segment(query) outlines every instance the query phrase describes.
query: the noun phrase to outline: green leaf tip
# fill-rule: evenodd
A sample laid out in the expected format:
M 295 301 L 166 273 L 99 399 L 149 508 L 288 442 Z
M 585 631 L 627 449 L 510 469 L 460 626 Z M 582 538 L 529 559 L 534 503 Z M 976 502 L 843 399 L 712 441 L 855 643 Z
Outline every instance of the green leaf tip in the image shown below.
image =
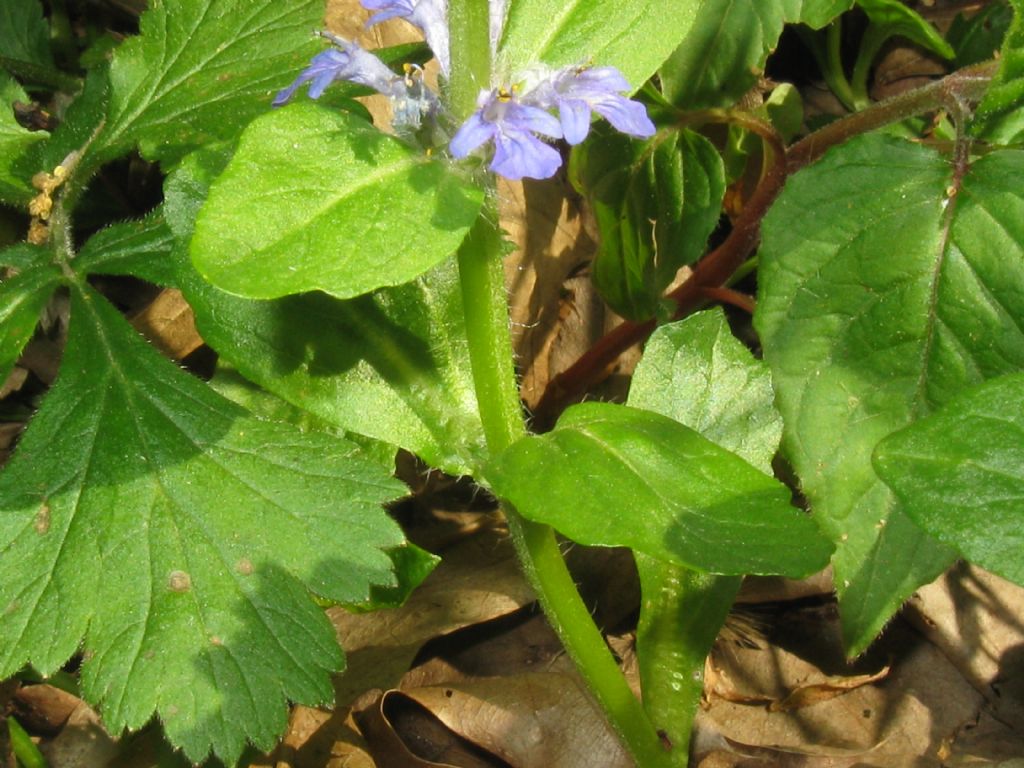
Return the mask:
M 570 538 L 587 545 L 628 547 L 656 559 L 714 573 L 735 574 L 752 573 L 806 576 L 825 566 L 832 548 L 809 517 L 790 506 L 790 492 L 780 483 L 676 421 L 655 413 L 607 403 L 586 403 L 567 410 L 552 433 L 520 440 L 498 457 L 485 474 L 497 493 L 512 502 L 524 517 L 551 525 Z
M 1024 374 L 1016 373 L 992 379 L 961 394 L 935 413 L 886 438 L 877 447 L 873 456 L 875 469 L 903 503 L 909 516 L 927 531 L 960 552 L 971 561 L 1024 586 L 1024 418 L 1020 407 L 1024 399 Z

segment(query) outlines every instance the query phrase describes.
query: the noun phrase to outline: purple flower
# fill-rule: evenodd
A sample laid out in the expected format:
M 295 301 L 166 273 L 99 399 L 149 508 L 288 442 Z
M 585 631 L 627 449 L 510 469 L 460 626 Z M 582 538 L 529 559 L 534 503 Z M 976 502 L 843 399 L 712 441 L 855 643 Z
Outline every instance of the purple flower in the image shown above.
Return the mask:
M 422 31 L 426 42 L 437 59 L 442 72 L 447 75 L 449 71 L 449 34 L 447 18 L 447 0 L 361 0 L 363 7 L 376 12 L 367 22 L 367 27 L 394 18 L 402 18 Z
M 614 128 L 629 135 L 644 138 L 654 135 L 656 128 L 648 116 L 644 104 L 627 98 L 620 93 L 630 91 L 630 85 L 615 67 L 567 67 L 558 71 L 532 89 L 526 98 L 541 107 L 558 109 L 562 131 L 567 142 L 572 145 L 582 142 L 589 132 L 592 111 L 604 117 Z
M 357 83 L 393 97 L 400 96 L 405 88 L 404 82 L 378 58 L 354 43 L 326 33 L 322 36 L 329 38 L 338 47 L 326 50 L 316 55 L 291 85 L 279 92 L 272 103 L 276 107 L 287 103 L 302 84 L 310 81 L 309 96 L 313 99 L 319 99 L 326 87 L 336 80 L 345 80 Z
M 495 144 L 494 156 L 489 167 L 498 174 L 513 180 L 528 178 L 542 179 L 551 177 L 561 165 L 561 157 L 558 151 L 533 134 L 538 133 L 554 138 L 561 138 L 562 130 L 558 120 L 542 108 L 519 102 L 508 90 L 498 89 L 492 91 L 482 91 L 478 99 L 478 108 L 458 130 L 449 145 L 452 156 L 463 159 L 473 150 L 490 140 Z

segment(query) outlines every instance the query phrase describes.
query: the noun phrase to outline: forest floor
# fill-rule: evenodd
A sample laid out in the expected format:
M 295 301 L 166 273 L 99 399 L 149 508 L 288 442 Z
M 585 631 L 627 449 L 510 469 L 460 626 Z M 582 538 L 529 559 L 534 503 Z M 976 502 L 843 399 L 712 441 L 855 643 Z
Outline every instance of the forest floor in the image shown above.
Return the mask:
M 398 470 L 413 492 L 392 509 L 412 541 L 442 557 L 439 565 L 402 607 L 368 613 L 327 610 L 347 655 L 347 668 L 336 680 L 335 708 L 293 707 L 287 733 L 270 756 L 251 755 L 248 764 L 262 768 L 401 768 L 405 766 L 627 768 L 631 762 L 592 702 L 518 570 L 502 519 L 488 495 L 469 483 L 433 473 L 404 456 Z M 801 582 L 749 578 L 705 667 L 705 693 L 691 747 L 692 765 L 702 768 L 961 768 L 972 766 L 1024 767 L 1024 589 L 962 563 L 914 595 L 867 653 L 853 662 L 845 659 L 829 573 Z M 585 211 L 568 186 L 508 184 L 500 189 L 503 226 L 519 248 L 506 265 L 524 399 L 531 406 L 551 379 L 615 323 L 596 297 L 585 270 L 595 247 Z M 37 740 L 53 768 L 174 765 L 155 728 L 116 741 L 104 732 L 95 711 L 56 685 L 15 680 L 0 687 L 0 703 Z M 639 600 L 636 571 L 628 551 L 572 548 L 566 554 L 594 616 L 634 684 L 637 676 L 633 647 Z M 126 281 L 106 285 L 138 329 L 160 348 L 203 369 L 213 358 L 196 333 L 180 294 Z M 26 413 L 56 372 L 60 338 L 37 338 L 0 394 L 6 413 Z M 885 92 L 885 81 L 930 76 L 928 60 L 897 49 L 875 75 L 878 93 Z M 347 0 L 330 4 L 329 28 L 354 37 L 365 35 Z M 626 390 L 631 363 L 627 355 L 597 396 L 610 398 Z M 25 418 L 0 423 L 0 460 L 15 441 Z M 369 45 L 399 42 L 397 27 L 376 27 Z M 3 744 L 0 765 L 14 765 L 8 744 Z M 737 317 L 740 332 L 750 324 Z

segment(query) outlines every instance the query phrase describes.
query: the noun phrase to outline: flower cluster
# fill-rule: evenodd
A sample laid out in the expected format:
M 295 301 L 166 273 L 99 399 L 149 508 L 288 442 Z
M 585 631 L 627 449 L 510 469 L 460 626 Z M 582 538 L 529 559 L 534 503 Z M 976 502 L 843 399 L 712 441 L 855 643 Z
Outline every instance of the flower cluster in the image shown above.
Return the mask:
M 459 129 L 451 140 L 450 149 L 454 157 L 461 158 L 491 139 L 496 147 L 490 169 L 509 179 L 532 178 L 542 179 L 552 176 L 562 163 L 559 153 L 535 135 L 540 134 L 553 138 L 564 138 L 571 146 L 582 142 L 589 132 L 593 112 L 602 116 L 619 131 L 640 138 L 651 137 L 655 132 L 655 127 L 649 118 L 643 105 L 620 94 L 630 87 L 614 67 L 585 68 L 568 67 L 546 74 L 530 88 L 498 89 L 480 92 L 477 109 Z M 557 110 L 558 118 L 554 117 L 550 110 Z
M 481 91 L 476 110 L 455 133 L 448 146 L 453 157 L 461 159 L 488 142 L 495 144 L 490 169 L 509 179 L 552 177 L 561 165 L 561 154 L 538 136 L 564 140 L 572 146 L 586 139 L 594 113 L 605 119 L 618 131 L 641 138 L 651 137 L 656 131 L 643 105 L 622 95 L 631 89 L 621 73 L 613 67 L 570 67 L 553 70 L 538 66 L 510 85 Z M 309 96 L 316 99 L 333 80 L 346 80 L 368 86 L 390 97 L 394 106 L 394 123 L 397 129 L 418 129 L 423 121 L 436 117 L 438 106 L 437 98 L 409 68 L 404 77 L 395 74 L 379 59 L 356 44 L 325 33 L 337 48 L 318 54 L 292 84 L 278 94 L 273 103 L 277 107 L 287 102 L 301 85 L 310 81 Z M 443 76 L 448 74 L 449 40 L 446 0 L 361 0 L 364 7 L 375 12 L 368 21 L 368 26 L 393 18 L 402 18 L 419 28 L 437 59 Z M 490 38 L 493 55 L 501 35 L 507 0 L 489 0 L 491 16 Z

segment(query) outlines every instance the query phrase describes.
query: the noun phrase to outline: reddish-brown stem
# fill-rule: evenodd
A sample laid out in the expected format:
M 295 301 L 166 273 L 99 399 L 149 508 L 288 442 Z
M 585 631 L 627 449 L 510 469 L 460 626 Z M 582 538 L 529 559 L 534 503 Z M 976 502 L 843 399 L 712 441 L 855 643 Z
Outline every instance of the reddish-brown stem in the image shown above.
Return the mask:
M 737 218 L 727 239 L 699 263 L 686 281 L 668 296 L 677 303 L 673 319 L 681 318 L 708 301 L 704 289 L 722 286 L 753 250 L 758 241 L 760 222 L 784 184 L 785 178 L 785 149 L 781 139 L 771 126 L 749 115 L 715 110 L 686 116 L 687 122 L 735 122 L 761 136 L 769 149 L 767 169 L 745 208 Z M 625 321 L 603 337 L 571 366 L 550 381 L 534 411 L 532 427 L 540 432 L 550 429 L 565 405 L 608 372 L 621 354 L 632 346 L 645 340 L 656 327 L 656 319 L 640 322 Z
M 624 321 L 602 337 L 584 353 L 567 369 L 550 380 L 535 408 L 530 421 L 531 430 L 542 432 L 550 430 L 561 411 L 570 399 L 581 393 L 587 386 L 604 378 L 610 373 L 615 363 L 624 351 L 648 338 L 658 324 L 654 318 L 643 322 Z
M 702 291 L 705 297 L 712 301 L 724 304 L 729 304 L 751 315 L 753 314 L 756 308 L 756 303 L 752 297 L 748 295 L 730 288 L 722 287 L 705 287 Z
M 689 278 L 668 296 L 676 302 L 675 319 L 686 316 L 707 302 L 706 289 L 720 287 L 727 281 L 753 251 L 759 241 L 761 221 L 783 187 L 787 175 L 785 149 L 778 134 L 767 126 L 748 119 L 743 127 L 753 128 L 756 123 L 763 128 L 757 131 L 762 137 L 769 151 L 767 168 L 758 185 L 741 213 L 734 222 L 732 230 L 726 240 L 699 263 Z
M 945 109 L 955 113 L 963 110 L 965 105 L 979 101 L 987 89 L 997 69 L 998 61 L 990 61 L 959 70 L 928 85 L 895 96 L 833 122 L 792 145 L 787 151 L 787 169 L 790 174 L 815 161 L 827 150 L 851 138 L 888 124 L 937 109 Z
M 688 279 L 667 296 L 677 304 L 672 319 L 679 319 L 707 304 L 755 249 L 759 241 L 761 221 L 782 188 L 788 175 L 814 162 L 828 149 L 852 137 L 918 114 L 944 108 L 955 114 L 981 99 L 998 67 L 998 62 L 987 62 L 960 70 L 932 84 L 881 102 L 834 122 L 785 149 L 777 133 L 768 125 L 749 114 L 719 110 L 697 111 L 681 117 L 680 122 L 689 125 L 717 122 L 732 122 L 760 135 L 769 149 L 768 166 L 749 202 L 735 221 L 731 232 L 723 243 L 699 262 Z M 539 431 L 549 430 L 566 405 L 610 372 L 621 354 L 634 345 L 643 342 L 656 327 L 656 320 L 641 322 L 626 321 L 601 338 L 570 367 L 551 380 L 534 410 L 532 427 Z

